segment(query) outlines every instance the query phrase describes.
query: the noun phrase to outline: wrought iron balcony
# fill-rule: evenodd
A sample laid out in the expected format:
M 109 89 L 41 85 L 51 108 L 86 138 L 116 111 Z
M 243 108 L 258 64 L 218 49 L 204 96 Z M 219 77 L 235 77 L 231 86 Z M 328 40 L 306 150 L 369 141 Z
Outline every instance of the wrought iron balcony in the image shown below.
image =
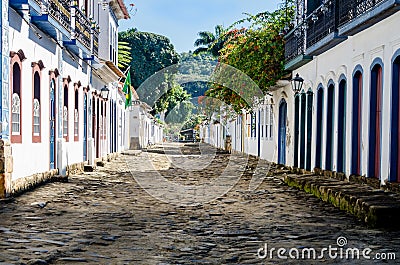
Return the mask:
M 40 10 L 36 12 L 32 7 L 31 12 L 31 19 L 32 23 L 39 27 L 43 31 L 51 36 L 52 38 L 57 39 L 57 30 L 61 31 L 62 35 L 64 36 L 63 39 L 69 39 L 71 34 L 71 9 L 70 4 L 68 0 L 44 0 L 39 3 L 35 0 L 35 6 L 37 2 Z
M 66 30 L 70 32 L 71 30 L 71 12 L 70 1 L 66 0 L 49 0 L 47 8 L 48 8 L 48 14 L 65 28 Z M 43 4 L 44 6 L 46 1 L 43 1 L 42 6 Z M 47 7 L 43 6 L 42 10 Z
M 335 1 L 329 1 L 324 6 L 324 4 L 319 7 L 310 15 L 306 18 L 307 32 L 307 47 L 310 47 L 320 41 L 327 36 L 334 33 L 336 30 L 336 20 L 335 22 L 336 6 Z
M 305 55 L 305 34 L 304 27 L 300 26 L 299 26 L 289 32 L 285 37 L 285 60 L 288 61 L 292 60 L 301 55 Z
M 351 1 L 343 0 L 339 0 L 339 26 L 343 25 L 360 16 L 366 13 L 372 9 L 378 4 L 384 1 L 385 0 L 355 0 Z
M 313 56 L 318 55 L 330 49 L 347 38 L 347 36 L 353 35 L 371 26 L 394 13 L 400 10 L 400 0 L 322 0 L 323 4 L 309 12 L 307 17 L 301 18 L 302 22 L 286 36 L 285 55 L 286 63 L 285 68 L 289 70 L 299 66 L 299 55 L 308 56 Z M 295 33 L 300 37 L 295 39 Z M 304 0 L 300 4 L 305 5 Z
M 76 6 L 76 1 L 66 0 L 10 0 L 10 6 L 14 9 L 22 16 L 26 15 L 26 11 L 29 10 L 32 24 L 34 24 L 41 30 L 52 38 L 58 40 L 60 36 L 59 33 L 61 33 L 63 45 L 73 53 L 79 56 L 82 55 L 84 60 L 89 60 L 92 58 L 91 54 L 98 56 L 98 49 L 99 43 L 98 36 L 99 34 L 98 29 L 92 29 L 92 22 L 87 15 Z M 29 9 L 25 6 L 28 5 Z
M 381 20 L 400 10 L 400 0 L 355 0 L 351 1 L 347 0 L 337 0 L 339 5 L 338 12 L 338 26 L 340 34 L 353 35 Z
M 91 33 L 90 35 L 91 29 L 91 23 L 89 19 L 79 8 L 75 8 L 75 36 L 74 36 L 78 41 L 82 43 L 85 48 L 89 51 L 91 51 Z
M 305 28 L 305 24 L 302 24 L 297 27 L 289 32 L 285 37 L 285 62 L 286 60 L 285 70 L 289 70 L 297 68 L 306 63 L 312 59 L 312 57 L 306 55 L 306 43 Z
M 99 31 L 97 29 L 93 29 L 93 54 L 97 57 L 98 57 L 99 43 Z

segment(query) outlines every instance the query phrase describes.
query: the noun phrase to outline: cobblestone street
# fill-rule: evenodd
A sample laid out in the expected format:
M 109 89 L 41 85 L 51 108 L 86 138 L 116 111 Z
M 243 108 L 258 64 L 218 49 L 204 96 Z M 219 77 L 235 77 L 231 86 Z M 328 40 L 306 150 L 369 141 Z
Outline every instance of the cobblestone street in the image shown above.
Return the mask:
M 298 249 L 311 248 L 318 250 L 331 246 L 337 248 L 337 238 L 343 236 L 348 240 L 344 248 L 372 249 L 371 258 L 377 253 L 396 253 L 397 260 L 386 260 L 386 264 L 400 263 L 400 233 L 367 228 L 353 217 L 303 192 L 286 186 L 278 174 L 274 176 L 268 175 L 268 163 L 249 158 L 220 153 L 208 146 L 192 144 L 168 144 L 164 148 L 156 147 L 136 155 L 123 155 L 92 172 L 70 176 L 68 183 L 50 183 L 17 197 L 14 201 L 0 204 L 0 264 L 225 264 L 381 264 L 383 260 L 361 260 L 331 259 L 327 254 L 319 260 L 279 260 L 275 251 L 273 260 L 268 257 L 260 259 L 256 253 L 268 243 L 268 251 L 272 248 Z M 162 176 L 171 182 L 158 181 L 157 176 Z M 233 177 L 241 172 L 243 176 L 239 180 Z M 207 184 L 216 179 L 216 184 L 212 187 Z M 183 185 L 170 186 L 169 182 Z M 196 204 L 203 198 L 205 202 Z

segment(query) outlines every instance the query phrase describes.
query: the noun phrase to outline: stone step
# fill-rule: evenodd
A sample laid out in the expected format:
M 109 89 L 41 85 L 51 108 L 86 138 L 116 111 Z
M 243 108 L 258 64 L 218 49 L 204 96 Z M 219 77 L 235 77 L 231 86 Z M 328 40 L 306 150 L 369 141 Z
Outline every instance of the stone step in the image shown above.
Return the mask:
M 352 214 L 362 221 L 368 226 L 373 228 L 382 227 L 380 228 L 400 229 L 400 195 L 375 189 L 369 186 L 332 179 L 324 178 L 317 176 L 309 176 L 290 174 L 284 176 L 283 180 L 289 186 L 297 188 L 313 195 L 324 201 L 329 203 L 338 208 Z

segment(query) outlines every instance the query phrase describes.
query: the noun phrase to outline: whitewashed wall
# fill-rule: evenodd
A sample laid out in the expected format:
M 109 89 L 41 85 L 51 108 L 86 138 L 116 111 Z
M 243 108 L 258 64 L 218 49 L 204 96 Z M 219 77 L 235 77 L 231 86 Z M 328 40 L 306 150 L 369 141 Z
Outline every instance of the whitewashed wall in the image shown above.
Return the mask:
M 374 60 L 379 57 L 384 63 L 383 72 L 382 123 L 381 138 L 381 169 L 382 183 L 387 179 L 389 172 L 390 133 L 391 93 L 392 57 L 400 48 L 400 34 L 389 29 L 396 28 L 400 23 L 400 13 L 397 13 L 377 23 L 371 27 L 349 38 L 335 47 L 320 55 L 315 57 L 312 61 L 300 68 L 294 71 L 293 74 L 299 73 L 305 80 L 305 89 L 311 88 L 314 92 L 313 125 L 313 136 L 312 146 L 315 146 L 316 124 L 315 120 L 316 110 L 316 97 L 317 89 L 320 83 L 324 88 L 324 106 L 326 106 L 327 100 L 327 87 L 329 80 L 333 80 L 335 84 L 335 106 L 333 164 L 333 170 L 337 170 L 337 132 L 338 128 L 337 121 L 338 84 L 341 74 L 345 75 L 347 79 L 347 99 L 346 104 L 347 108 L 346 123 L 346 173 L 350 175 L 351 159 L 351 135 L 353 126 L 352 121 L 352 102 L 353 98 L 352 91 L 353 89 L 352 84 L 353 72 L 356 66 L 360 65 L 363 70 L 362 118 L 362 134 L 361 175 L 367 174 L 368 162 L 369 130 L 370 86 L 370 69 Z M 324 114 L 323 144 L 326 140 L 326 121 L 327 109 L 324 107 Z M 323 145 L 322 160 L 322 167 L 325 168 L 325 145 Z M 312 167 L 315 167 L 315 150 L 312 151 Z
M 49 71 L 58 67 L 58 54 L 61 50 L 57 48 L 56 44 L 43 33 L 39 31 L 42 38 L 40 39 L 30 30 L 28 26 L 13 9 L 10 9 L 10 51 L 16 51 L 22 49 L 27 59 L 22 62 L 21 76 L 22 76 L 21 98 L 22 112 L 21 120 L 22 128 L 22 143 L 18 143 L 12 144 L 12 148 L 14 164 L 12 177 L 15 179 L 36 173 L 48 171 L 50 162 L 49 151 L 50 147 L 49 138 Z M 69 141 L 66 145 L 69 163 L 80 162 L 83 158 L 83 146 L 82 141 L 83 133 L 82 129 L 83 123 L 83 118 L 79 120 L 80 128 L 79 141 L 75 143 L 73 130 L 74 104 L 74 92 L 73 83 L 79 81 L 86 87 L 88 83 L 88 68 L 83 69 L 76 63 L 83 64 L 85 62 L 72 62 L 66 53 L 63 53 L 63 57 L 67 59 L 63 63 L 63 70 L 59 78 L 70 76 L 72 80 L 70 84 L 69 93 Z M 30 63 L 42 60 L 45 67 L 41 72 L 41 143 L 32 143 L 33 71 Z M 79 116 L 83 117 L 82 100 L 79 106 Z M 79 90 L 79 99 L 83 100 L 82 86 Z M 57 83 L 57 92 L 59 88 Z

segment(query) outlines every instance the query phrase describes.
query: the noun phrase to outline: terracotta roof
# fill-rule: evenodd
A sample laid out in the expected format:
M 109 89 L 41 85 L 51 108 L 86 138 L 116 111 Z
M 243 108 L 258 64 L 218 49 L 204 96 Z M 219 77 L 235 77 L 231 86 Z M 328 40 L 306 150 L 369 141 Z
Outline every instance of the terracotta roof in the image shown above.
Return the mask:
M 129 19 L 130 17 L 126 7 L 123 1 L 124 0 L 117 0 L 118 3 L 124 15 L 124 19 Z
M 108 67 L 120 78 L 123 77 L 125 77 L 124 73 L 117 67 L 115 66 L 113 62 L 109 61 L 105 61 L 105 63 L 107 66 Z

